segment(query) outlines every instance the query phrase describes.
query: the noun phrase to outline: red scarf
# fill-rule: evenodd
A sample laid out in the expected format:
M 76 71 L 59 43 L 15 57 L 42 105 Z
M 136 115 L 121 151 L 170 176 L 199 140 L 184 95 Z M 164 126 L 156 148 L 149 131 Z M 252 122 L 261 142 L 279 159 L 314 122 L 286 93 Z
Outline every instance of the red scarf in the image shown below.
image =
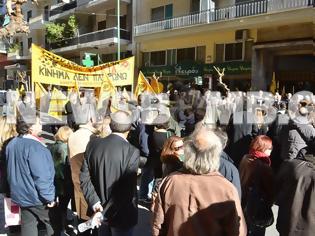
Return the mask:
M 260 151 L 250 150 L 249 153 L 254 159 L 258 159 L 261 160 L 270 166 L 271 166 L 271 163 L 270 156 L 266 155 L 265 153 Z

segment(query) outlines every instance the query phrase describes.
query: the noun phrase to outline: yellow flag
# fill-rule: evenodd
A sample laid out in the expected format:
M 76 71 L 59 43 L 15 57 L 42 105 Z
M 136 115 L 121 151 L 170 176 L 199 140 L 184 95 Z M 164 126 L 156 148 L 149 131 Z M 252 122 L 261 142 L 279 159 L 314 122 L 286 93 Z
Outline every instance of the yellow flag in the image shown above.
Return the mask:
M 62 114 L 65 108 L 65 104 L 66 104 L 68 100 L 66 95 L 65 95 L 59 90 L 55 88 L 54 88 L 51 95 L 50 101 L 48 114 L 53 117 L 57 118 L 57 119 L 61 120 L 62 116 Z
M 21 94 L 26 91 L 25 90 L 24 84 L 22 84 L 19 90 L 19 91 Z
M 270 87 L 269 91 L 274 94 L 275 94 L 277 85 L 276 83 L 275 72 L 273 72 L 273 76 Z
M 138 97 L 141 93 L 146 92 L 144 91 L 150 92 L 155 94 L 155 92 L 145 77 L 141 71 L 139 73 L 137 85 L 135 91 L 135 96 Z
M 39 110 L 40 106 L 40 99 L 41 97 L 46 95 L 47 93 L 47 92 L 43 86 L 42 85 L 42 84 L 35 82 L 35 98 L 36 106 Z
M 43 96 L 47 94 L 47 92 L 43 86 L 39 83 L 35 83 L 35 99 L 39 99 Z
M 111 96 L 116 92 L 116 88 L 113 84 L 111 80 L 105 75 L 103 80 L 101 86 L 98 99 L 98 104 L 97 108 L 100 109 L 103 105 L 103 101 Z

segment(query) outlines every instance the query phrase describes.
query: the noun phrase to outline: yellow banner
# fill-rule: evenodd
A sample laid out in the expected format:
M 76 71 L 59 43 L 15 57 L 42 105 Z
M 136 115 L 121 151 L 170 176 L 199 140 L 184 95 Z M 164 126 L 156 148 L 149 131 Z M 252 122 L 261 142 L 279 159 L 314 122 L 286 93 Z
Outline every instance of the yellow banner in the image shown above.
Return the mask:
M 50 52 L 36 45 L 32 44 L 32 82 L 37 82 L 41 83 L 72 87 L 76 87 L 76 80 L 79 87 L 100 87 L 106 76 L 111 80 L 114 86 L 119 86 L 132 85 L 134 78 L 134 57 L 108 63 L 92 67 L 84 67 Z

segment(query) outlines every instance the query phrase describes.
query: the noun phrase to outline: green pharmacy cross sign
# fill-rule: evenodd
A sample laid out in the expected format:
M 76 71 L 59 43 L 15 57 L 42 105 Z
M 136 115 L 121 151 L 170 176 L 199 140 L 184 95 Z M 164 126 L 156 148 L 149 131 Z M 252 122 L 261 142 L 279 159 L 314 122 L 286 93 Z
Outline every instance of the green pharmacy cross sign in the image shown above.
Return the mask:
M 85 53 L 85 57 L 82 61 L 82 64 L 87 67 L 91 67 L 94 66 L 94 62 L 91 58 L 91 54 L 87 53 Z

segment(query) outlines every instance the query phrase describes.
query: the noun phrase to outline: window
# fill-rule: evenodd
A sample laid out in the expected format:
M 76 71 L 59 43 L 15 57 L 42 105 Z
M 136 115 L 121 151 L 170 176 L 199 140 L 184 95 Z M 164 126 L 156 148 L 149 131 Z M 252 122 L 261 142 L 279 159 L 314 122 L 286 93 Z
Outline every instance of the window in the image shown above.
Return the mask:
M 172 65 L 176 64 L 176 49 L 169 49 L 171 50 L 167 50 L 167 65 Z
M 120 28 L 123 29 L 127 29 L 127 15 L 123 15 L 125 16 L 121 16 L 120 19 Z
M 169 5 L 161 6 L 156 8 L 152 8 L 151 11 L 151 20 L 152 22 L 159 21 L 167 19 L 171 19 L 173 16 L 173 4 L 167 4 Z
M 27 22 L 29 22 L 29 21 L 32 17 L 32 11 L 28 11 L 27 14 Z
M 45 6 L 44 9 L 44 21 L 49 21 L 49 6 Z
M 196 61 L 201 63 L 205 63 L 206 55 L 206 46 L 198 46 L 196 49 L 197 53 L 196 57 Z
M 193 47 L 194 48 L 189 48 L 177 49 L 177 63 L 182 63 L 188 61 L 194 61 L 195 59 L 195 48 Z
M 166 63 L 166 51 L 158 51 L 154 52 L 151 52 L 150 64 L 153 66 L 158 66 L 167 64 Z
M 224 44 L 216 44 L 215 53 L 216 51 L 216 62 L 219 63 L 224 62 Z
M 243 60 L 243 43 L 241 42 L 239 43 L 235 43 L 225 44 L 225 61 Z
M 106 29 L 106 20 L 102 21 L 101 21 L 97 23 L 98 25 L 98 30 L 101 30 Z
M 151 21 L 153 22 L 161 20 L 164 20 L 164 6 L 160 6 L 162 7 L 153 8 L 151 11 Z
M 195 13 L 199 12 L 200 10 L 200 0 L 191 0 L 191 4 L 190 11 L 192 14 Z
M 229 61 L 234 61 L 243 60 L 244 58 L 243 46 L 243 42 L 239 42 L 240 43 L 217 44 L 216 45 L 216 61 L 217 63 Z
M 28 44 L 28 49 L 30 49 L 32 44 L 32 38 L 28 38 L 27 42 Z

